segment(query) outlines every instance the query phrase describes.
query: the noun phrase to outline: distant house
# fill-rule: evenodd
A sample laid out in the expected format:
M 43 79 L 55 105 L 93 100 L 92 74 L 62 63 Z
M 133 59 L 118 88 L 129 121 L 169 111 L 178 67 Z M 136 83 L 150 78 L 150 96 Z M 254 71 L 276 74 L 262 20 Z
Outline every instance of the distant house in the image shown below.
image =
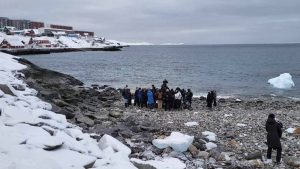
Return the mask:
M 0 44 L 0 48 L 16 49 L 24 48 L 25 47 L 24 43 L 22 43 L 21 39 L 20 39 L 16 37 L 11 37 L 7 36 L 6 38 L 5 36 Z
M 36 46 L 42 48 L 48 48 L 52 47 L 51 42 L 45 37 L 36 37 L 32 39 L 32 43 Z
M 8 35 L 13 35 L 15 30 L 17 29 L 14 27 L 9 26 L 5 26 L 3 29 L 3 32 L 7 34 Z
M 24 29 L 24 35 L 27 36 L 32 36 L 30 37 L 38 36 L 40 34 L 38 29 Z

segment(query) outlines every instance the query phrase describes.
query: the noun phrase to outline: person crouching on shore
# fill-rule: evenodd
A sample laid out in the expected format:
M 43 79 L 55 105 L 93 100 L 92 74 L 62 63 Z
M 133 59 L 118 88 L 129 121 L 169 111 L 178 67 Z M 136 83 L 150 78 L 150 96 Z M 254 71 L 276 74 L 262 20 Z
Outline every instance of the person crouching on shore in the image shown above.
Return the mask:
M 275 119 L 275 115 L 273 114 L 269 114 L 268 118 L 265 125 L 267 133 L 267 143 L 268 147 L 267 154 L 267 159 L 266 163 L 271 163 L 272 161 L 271 159 L 272 149 L 276 149 L 277 150 L 276 163 L 279 164 L 281 159 L 282 148 L 281 144 L 280 139 L 282 136 L 282 125 L 281 123 L 276 121 Z

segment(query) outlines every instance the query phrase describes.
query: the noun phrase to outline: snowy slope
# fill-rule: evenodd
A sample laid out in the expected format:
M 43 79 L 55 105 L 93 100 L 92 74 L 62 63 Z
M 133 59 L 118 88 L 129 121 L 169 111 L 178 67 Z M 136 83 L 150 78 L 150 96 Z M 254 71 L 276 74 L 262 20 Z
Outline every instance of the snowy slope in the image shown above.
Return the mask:
M 34 169 L 67 169 L 71 168 L 82 169 L 85 165 L 92 164 L 99 160 L 108 160 L 117 162 L 120 160 L 127 161 L 127 165 L 122 164 L 124 168 L 132 169 L 136 168 L 130 162 L 127 156 L 120 156 L 116 155 L 114 159 L 107 158 L 102 149 L 98 145 L 98 143 L 87 134 L 82 133 L 80 128 L 67 122 L 65 116 L 57 114 L 51 111 L 51 105 L 39 99 L 35 96 L 38 93 L 33 89 L 28 88 L 24 82 L 15 78 L 18 70 L 26 68 L 20 64 L 10 55 L 0 53 L 0 84 L 4 84 L 8 86 L 15 96 L 7 94 L 0 90 L 0 107 L 1 111 L 0 122 L 0 138 L 1 142 L 0 147 L 0 169 L 23 169 L 27 168 Z M 25 87 L 25 91 L 16 90 L 12 87 L 17 85 Z M 107 165 L 107 161 L 104 161 L 106 168 L 115 168 Z M 49 149 L 59 147 L 54 151 L 49 151 Z M 113 150 L 109 156 L 114 156 L 115 152 Z M 103 167 L 99 163 L 98 168 Z
M 0 83 L 2 87 L 0 87 L 0 138 L 1 142 L 0 147 L 0 169 L 82 169 L 86 168 L 105 169 L 137 169 L 130 160 L 128 156 L 131 152 L 130 148 L 126 146 L 114 138 L 108 135 L 104 135 L 99 142 L 91 138 L 89 134 L 83 133 L 81 128 L 75 125 L 68 123 L 64 115 L 57 114 L 51 111 L 51 105 L 43 101 L 36 97 L 37 91 L 28 87 L 22 80 L 15 77 L 25 76 L 17 71 L 27 67 L 20 64 L 15 60 L 13 56 L 6 54 L 0 52 Z M 155 161 L 144 161 L 137 159 L 132 159 L 135 163 L 146 164 L 150 164 L 154 166 L 158 169 L 172 168 L 175 163 L 183 169 L 186 166 L 180 160 L 172 158 Z M 3 86 L 7 86 L 14 95 L 9 94 L 6 88 L 4 92 Z

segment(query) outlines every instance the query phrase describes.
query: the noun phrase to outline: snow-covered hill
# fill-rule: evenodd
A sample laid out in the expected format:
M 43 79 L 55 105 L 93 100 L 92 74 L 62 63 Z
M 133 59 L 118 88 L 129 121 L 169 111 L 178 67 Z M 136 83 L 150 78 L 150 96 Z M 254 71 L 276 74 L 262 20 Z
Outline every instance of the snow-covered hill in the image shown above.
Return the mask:
M 130 148 L 108 135 L 104 135 L 98 142 L 90 136 L 92 134 L 83 133 L 81 128 L 68 122 L 64 115 L 57 114 L 51 111 L 51 105 L 43 101 L 36 97 L 37 91 L 28 87 L 21 79 L 24 75 L 18 71 L 27 67 L 15 61 L 14 56 L 6 54 L 0 52 L 0 109 L 1 113 L 0 118 L 0 138 L 1 142 L 0 147 L 0 169 L 81 169 L 85 168 L 104 169 L 136 169 L 132 162 L 156 166 L 156 168 L 169 168 L 174 165 L 179 169 L 185 168 L 185 164 L 178 159 L 170 158 L 147 162 L 137 159 L 128 159 L 131 152 Z

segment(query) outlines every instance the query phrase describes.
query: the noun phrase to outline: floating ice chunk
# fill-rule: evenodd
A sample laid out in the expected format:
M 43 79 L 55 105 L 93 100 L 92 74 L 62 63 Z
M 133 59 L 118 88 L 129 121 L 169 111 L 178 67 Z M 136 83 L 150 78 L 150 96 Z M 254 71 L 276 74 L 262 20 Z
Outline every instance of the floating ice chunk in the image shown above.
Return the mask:
M 294 81 L 293 83 L 292 76 L 288 73 L 282 73 L 284 74 L 280 74 L 280 76 L 273 78 L 268 80 L 268 84 L 269 82 L 273 87 L 281 89 L 289 89 L 295 86 Z
M 123 154 L 127 156 L 131 154 L 131 149 L 126 146 L 116 139 L 110 136 L 105 134 L 99 141 L 98 144 L 100 148 L 101 149 L 103 150 L 107 148 L 107 147 L 111 147 L 114 151 L 123 153 Z
M 295 129 L 296 128 L 289 128 L 286 130 L 288 133 L 292 133 L 290 134 L 294 133 Z
M 202 132 L 202 135 L 206 136 L 206 138 L 210 141 L 216 141 L 216 134 L 212 132 L 208 131 L 204 131 L 206 132 Z
M 209 150 L 216 148 L 217 146 L 215 143 L 209 142 L 205 144 L 208 151 Z
M 181 152 L 185 152 L 193 141 L 194 137 L 194 136 L 185 135 L 181 133 L 177 132 L 172 132 L 170 136 L 165 138 L 166 139 L 156 139 L 152 141 L 152 144 L 158 148 L 161 149 L 165 148 L 169 146 L 173 148 L 176 151 Z
M 241 123 L 237 123 L 238 128 L 239 127 L 244 127 L 248 125 Z
M 188 122 L 184 123 L 184 125 L 189 127 L 194 126 L 198 126 L 199 125 L 198 122 Z
M 158 160 L 154 160 L 144 161 L 139 159 L 133 158 L 130 160 L 134 163 L 139 164 L 143 164 L 153 166 L 150 168 L 163 169 L 185 169 L 186 167 L 186 166 L 183 162 L 176 158 L 165 158 Z

